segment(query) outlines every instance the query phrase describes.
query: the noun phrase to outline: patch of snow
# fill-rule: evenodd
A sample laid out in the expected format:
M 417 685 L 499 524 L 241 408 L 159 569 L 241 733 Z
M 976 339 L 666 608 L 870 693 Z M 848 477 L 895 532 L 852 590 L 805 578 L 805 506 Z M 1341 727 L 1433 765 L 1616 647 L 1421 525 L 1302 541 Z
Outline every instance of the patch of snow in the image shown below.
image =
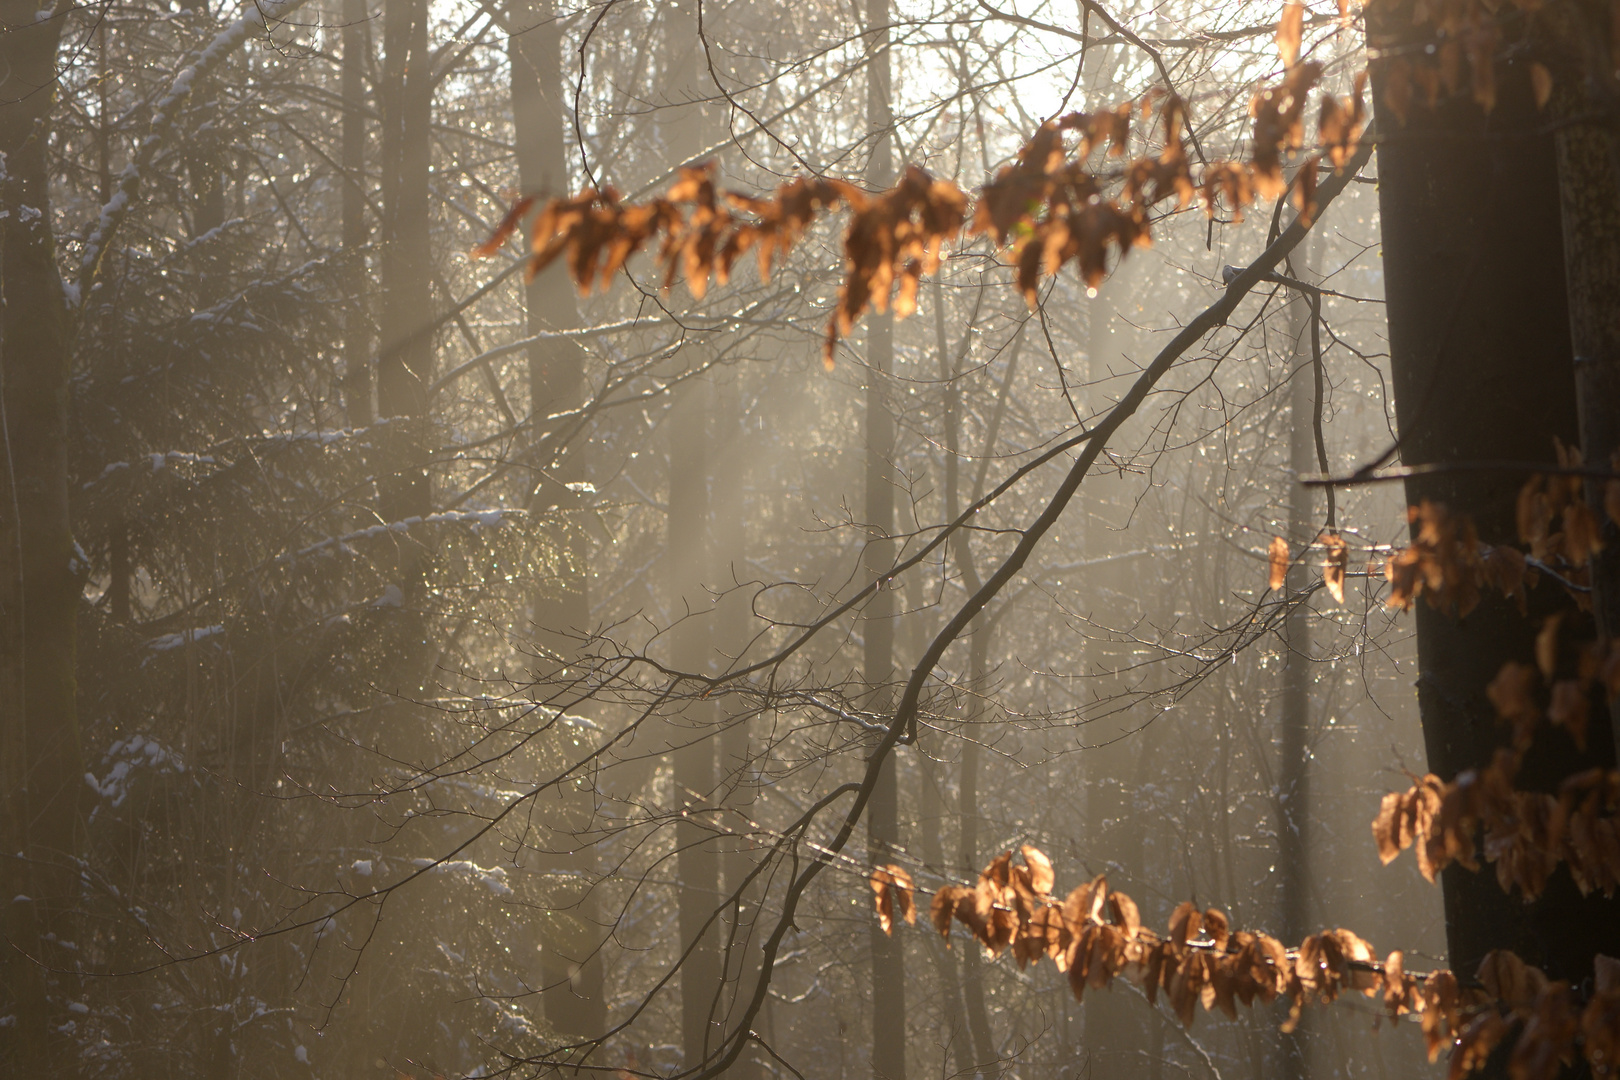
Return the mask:
M 138 734 L 114 743 L 104 756 L 103 763 L 111 766 L 104 779 L 98 780 L 94 773 L 86 772 L 85 779 L 90 787 L 114 807 L 120 806 L 127 798 L 130 777 L 138 769 L 147 769 L 160 774 L 183 774 L 187 769 L 176 753 L 154 740 Z
M 352 863 L 351 868 L 352 872 L 361 877 L 371 877 L 373 866 L 372 860 L 366 859 L 364 860 L 356 860 Z
M 307 1050 L 305 1046 L 301 1044 L 295 1047 L 294 1052 L 295 1060 L 301 1064 L 309 1065 L 309 1058 Z
M 434 868 L 436 872 L 453 873 L 481 885 L 497 896 L 509 896 L 514 893 L 508 882 L 508 876 L 505 867 L 484 868 L 469 860 L 451 860 L 434 865 L 434 860 L 420 858 L 412 861 L 419 869 Z
M 223 634 L 225 629 L 221 623 L 209 626 L 193 628 L 160 636 L 149 640 L 146 644 L 147 648 L 154 651 L 167 651 Z

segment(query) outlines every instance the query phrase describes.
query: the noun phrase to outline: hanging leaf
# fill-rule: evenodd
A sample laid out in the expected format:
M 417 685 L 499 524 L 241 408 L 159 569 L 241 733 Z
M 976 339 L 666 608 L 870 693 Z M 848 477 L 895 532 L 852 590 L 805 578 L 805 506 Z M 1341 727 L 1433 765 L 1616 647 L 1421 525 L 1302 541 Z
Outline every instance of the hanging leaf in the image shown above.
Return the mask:
M 1539 62 L 1533 62 L 1529 69 L 1534 98 L 1538 110 L 1544 109 L 1550 99 L 1553 87 L 1553 79 L 1549 70 Z
M 1268 588 L 1273 592 L 1285 587 L 1290 560 L 1289 546 L 1281 536 L 1271 538 L 1268 552 L 1269 576 Z
M 874 893 L 874 904 L 883 933 L 891 935 L 897 917 L 902 918 L 909 924 L 915 924 L 916 912 L 913 896 L 914 888 L 912 878 L 906 870 L 897 865 L 889 864 L 874 870 L 869 880 Z
M 1299 57 L 1302 39 L 1305 6 L 1297 0 L 1289 0 L 1277 27 L 1275 38 L 1279 54 L 1285 68 L 1293 68 Z
M 472 249 L 472 257 L 482 259 L 494 256 L 511 236 L 516 233 L 528 211 L 535 201 L 534 196 L 524 196 L 513 203 L 489 237 Z
M 1055 883 L 1052 861 L 1040 850 L 1030 845 L 1022 845 L 1021 852 L 1029 871 L 1031 886 L 1036 893 L 1043 896 L 1050 894 Z
M 1327 552 L 1324 567 L 1324 584 L 1337 603 L 1343 604 L 1345 595 L 1344 589 L 1346 577 L 1349 551 L 1346 542 L 1336 533 L 1322 535 L 1322 542 Z

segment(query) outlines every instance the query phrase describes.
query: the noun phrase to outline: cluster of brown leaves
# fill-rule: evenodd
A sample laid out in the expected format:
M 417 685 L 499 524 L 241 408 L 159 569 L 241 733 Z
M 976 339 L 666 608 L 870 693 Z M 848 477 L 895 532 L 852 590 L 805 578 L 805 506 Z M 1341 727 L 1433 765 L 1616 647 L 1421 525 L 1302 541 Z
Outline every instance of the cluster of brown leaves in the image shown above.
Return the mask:
M 1602 550 L 1601 525 L 1584 497 L 1584 481 L 1580 475 L 1535 475 L 1520 490 L 1517 507 L 1517 526 L 1521 541 L 1529 546 L 1531 556 L 1544 562 L 1562 562 L 1572 569 L 1571 577 L 1584 586 L 1588 579 L 1587 568 L 1592 556 Z M 1604 510 L 1613 521 L 1620 524 L 1620 480 L 1609 479 L 1604 485 Z M 1556 446 L 1560 467 L 1579 470 L 1583 464 L 1580 448 L 1564 446 L 1560 441 Z M 1620 472 L 1620 453 L 1610 465 Z
M 1322 532 L 1317 542 L 1324 550 L 1323 583 L 1337 603 L 1343 604 L 1345 596 L 1344 590 L 1348 569 L 1349 546 L 1335 530 Z M 1274 591 L 1284 587 L 1291 558 L 1289 544 L 1281 537 L 1273 537 L 1268 550 L 1269 588 Z
M 1527 901 L 1539 896 L 1560 860 L 1566 863 L 1583 895 L 1595 890 L 1611 897 L 1620 884 L 1620 770 L 1591 769 L 1567 778 L 1556 795 L 1514 789 L 1521 754 L 1502 748 L 1485 768 L 1464 771 L 1448 784 L 1431 773 L 1419 779 L 1406 791 L 1386 794 L 1372 828 L 1382 861 L 1387 864 L 1408 847 L 1414 847 L 1420 870 L 1429 881 L 1452 862 L 1477 871 L 1480 855 L 1494 864 L 1503 891 L 1518 889 Z
M 841 207 L 851 212 L 844 239 L 845 274 L 826 336 L 824 359 L 830 367 L 836 344 L 868 309 L 910 314 L 922 276 L 937 271 L 944 246 L 955 240 L 969 220 L 969 198 L 957 185 L 910 166 L 896 186 L 875 194 L 834 178 L 794 179 L 766 198 L 716 189 L 712 162 L 683 168 L 666 195 L 631 204 L 608 185 L 548 202 L 536 214 L 530 232 L 529 277 L 562 257 L 582 294 L 606 286 L 631 257 L 656 241 L 666 290 L 681 276 L 694 297 L 702 299 L 711 276 L 724 285 L 737 259 L 754 249 L 763 279 L 818 215 Z M 1042 125 L 1013 161 L 982 188 L 966 235 L 991 235 L 999 246 L 1013 245 L 1020 289 L 1033 306 L 1040 280 L 1074 261 L 1087 287 L 1095 287 L 1108 273 L 1111 250 L 1119 257 L 1150 242 L 1148 211 L 1169 198 L 1179 210 L 1199 197 L 1212 217 L 1223 196 L 1237 218 L 1256 196 L 1275 197 L 1284 190 L 1282 168 L 1286 155 L 1303 147 L 1303 116 L 1322 65 L 1298 60 L 1304 6 L 1290 1 L 1277 34 L 1287 71 L 1280 85 L 1262 91 L 1253 100 L 1254 140 L 1249 161 L 1208 162 L 1196 179 L 1185 146 L 1187 108 L 1179 97 L 1161 92 L 1096 113 L 1073 113 Z M 1366 121 L 1359 76 L 1352 96 L 1342 103 L 1328 94 L 1323 98 L 1318 138 L 1334 166 L 1342 166 L 1354 152 Z M 1123 159 L 1130 141 L 1133 115 L 1150 116 L 1157 105 L 1164 149 L 1131 161 L 1110 181 L 1090 159 L 1106 144 L 1106 158 Z M 516 233 L 536 202 L 532 197 L 518 200 L 474 256 L 491 257 Z M 1300 165 L 1294 200 L 1307 224 L 1314 213 L 1319 154 Z M 1117 199 L 1104 193 L 1114 180 L 1120 184 Z
M 1579 608 L 1590 610 L 1590 560 L 1602 547 L 1600 522 L 1583 495 L 1583 479 L 1578 475 L 1537 475 L 1521 486 L 1517 506 L 1518 534 L 1528 553 L 1505 545 L 1482 545 L 1469 518 L 1452 515 L 1444 505 L 1426 501 L 1408 508 L 1408 521 L 1418 526 L 1418 535 L 1408 547 L 1397 552 L 1385 562 L 1385 576 L 1392 586 L 1387 606 L 1407 610 L 1419 595 L 1426 595 L 1432 606 L 1463 618 L 1478 605 L 1483 587 L 1493 587 L 1527 611 L 1526 590 L 1539 582 L 1536 565 L 1552 568 Z M 1620 524 L 1620 480 L 1608 480 L 1605 485 L 1604 510 L 1613 521 Z M 1581 466 L 1580 450 L 1557 445 L 1560 466 L 1573 469 Z
M 1595 989 L 1582 1009 L 1567 981 L 1549 979 L 1540 971 L 1525 964 L 1512 952 L 1497 950 L 1485 956 L 1477 977 L 1496 1006 L 1482 1009 L 1461 1033 L 1453 1053 L 1450 1080 L 1456 1080 L 1483 1067 L 1494 1050 L 1508 1037 L 1518 1033 L 1507 1064 L 1511 1080 L 1537 1080 L 1556 1076 L 1574 1064 L 1578 1040 L 1595 1077 L 1612 1077 L 1620 1073 L 1620 961 L 1602 955 L 1595 958 Z
M 1598 1077 L 1613 1077 L 1620 1045 L 1620 962 L 1599 957 L 1597 993 L 1581 1012 L 1566 983 L 1554 983 L 1507 951 L 1491 953 L 1478 973 L 1481 989 L 1464 989 L 1449 970 L 1420 976 L 1406 972 L 1400 950 L 1379 962 L 1370 943 L 1341 928 L 1312 935 L 1291 951 L 1268 935 L 1232 929 L 1224 913 L 1185 902 L 1175 908 L 1163 937 L 1142 925 L 1138 905 L 1100 876 L 1057 899 L 1052 863 L 1040 850 L 1025 844 L 1019 864 L 1010 850 L 990 862 L 973 886 L 947 885 L 934 894 L 929 913 L 935 929 L 948 939 L 953 922 L 961 922 L 993 957 L 1009 949 L 1021 968 L 1046 956 L 1066 975 L 1076 999 L 1123 976 L 1139 983 L 1152 1003 L 1162 991 L 1184 1026 L 1193 1023 L 1199 1005 L 1235 1018 L 1237 1006 L 1288 998 L 1291 1008 L 1285 1027 L 1291 1031 L 1307 1002 L 1333 1003 L 1341 993 L 1355 991 L 1382 1001 L 1388 1017 L 1419 1014 L 1431 1061 L 1451 1046 L 1450 1080 L 1458 1080 L 1483 1067 L 1491 1049 L 1516 1030 L 1519 1036 L 1512 1058 L 1513 1080 L 1554 1080 L 1561 1063 L 1573 1060 L 1577 1034 Z M 870 879 L 879 918 L 886 933 L 891 933 L 898 913 L 914 912 L 913 880 L 892 864 L 875 870 Z
M 1424 594 L 1432 607 L 1462 617 L 1470 613 L 1479 603 L 1482 583 L 1495 583 L 1505 596 L 1519 595 L 1522 605 L 1523 589 L 1534 585 L 1533 571 L 1526 570 L 1522 554 L 1512 548 L 1483 549 L 1470 518 L 1453 516 L 1445 505 L 1424 500 L 1419 506 L 1408 506 L 1408 522 L 1418 526 L 1418 533 L 1410 545 L 1385 560 L 1384 575 L 1392 587 L 1386 606 L 1408 611 L 1417 597 Z
M 1559 612 L 1545 620 L 1535 642 L 1536 666 L 1517 662 L 1505 663 L 1486 690 L 1500 717 L 1510 725 L 1514 750 L 1527 750 L 1542 719 L 1564 729 L 1582 752 L 1585 748 L 1593 690 L 1601 685 L 1608 701 L 1620 695 L 1620 642 L 1568 641 L 1569 635 L 1563 634 L 1564 614 Z M 1545 711 L 1540 707 L 1543 695 L 1547 701 Z M 1542 686 L 1550 687 L 1544 696 L 1539 690 Z
M 1451 97 L 1465 90 L 1463 66 L 1468 65 L 1466 88 L 1473 100 L 1488 114 L 1497 101 L 1494 61 L 1501 46 L 1501 0 L 1398 0 L 1414 26 L 1427 26 L 1433 29 L 1433 38 L 1423 50 L 1401 52 L 1388 59 L 1383 101 L 1403 126 L 1417 95 L 1432 110 L 1443 92 Z M 1529 65 L 1531 88 L 1537 107 L 1544 108 L 1552 95 L 1553 77 L 1547 67 L 1537 61 Z M 1610 55 L 1620 55 L 1620 0 L 1606 0 L 1607 17 Z M 1545 5 L 1545 0 L 1512 0 L 1520 11 L 1533 14 Z
M 1475 102 L 1488 113 L 1494 108 L 1497 94 L 1493 64 L 1500 40 L 1496 16 L 1475 0 L 1450 0 L 1434 6 L 1426 0 L 1416 0 L 1415 21 L 1428 22 L 1437 27 L 1437 39 L 1433 53 L 1419 52 L 1390 59 L 1382 100 L 1401 124 L 1405 123 L 1417 93 L 1423 94 L 1422 102 L 1432 109 L 1438 102 L 1442 90 L 1450 97 L 1463 89 L 1463 61 L 1466 56 L 1471 74 L 1467 85 Z M 1528 6 L 1531 0 L 1521 0 L 1521 6 Z
M 875 869 L 869 881 L 874 893 L 874 904 L 879 917 L 880 925 L 885 934 L 891 934 L 897 919 L 902 918 L 908 924 L 914 925 L 916 920 L 916 910 L 914 902 L 914 883 L 909 873 L 903 868 L 892 863 Z

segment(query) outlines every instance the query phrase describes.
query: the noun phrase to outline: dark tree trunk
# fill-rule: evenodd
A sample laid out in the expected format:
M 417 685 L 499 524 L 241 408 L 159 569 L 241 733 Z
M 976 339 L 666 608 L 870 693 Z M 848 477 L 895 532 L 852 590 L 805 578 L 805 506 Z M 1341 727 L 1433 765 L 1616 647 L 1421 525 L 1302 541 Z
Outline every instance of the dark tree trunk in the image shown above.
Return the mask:
M 1536 115 L 1523 61 L 1499 65 L 1498 104 L 1488 118 L 1464 99 L 1444 102 L 1434 111 L 1415 105 L 1406 124 L 1381 114 L 1378 163 L 1390 345 L 1402 458 L 1406 464 L 1503 460 L 1552 461 L 1554 437 L 1573 444 L 1578 433 L 1555 150 Z M 1418 693 L 1430 770 L 1445 778 L 1488 762 L 1507 735 L 1484 691 L 1503 663 L 1530 658 L 1540 617 L 1566 601 L 1546 582 L 1532 593 L 1530 619 L 1489 590 L 1478 608 L 1462 620 L 1420 601 L 1416 609 L 1419 662 Z M 1593 953 L 1620 951 L 1620 905 L 1595 896 L 1582 899 L 1565 869 L 1556 872 L 1544 896 L 1529 906 L 1503 893 L 1490 869 L 1477 874 L 1453 865 L 1442 878 L 1451 966 L 1470 976 L 1486 952 L 1507 947 L 1553 976 L 1578 982 L 1591 974 Z M 1516 543 L 1515 503 L 1522 476 L 1466 472 L 1418 478 L 1407 483 L 1408 501 L 1433 500 L 1471 517 L 1484 544 Z M 1614 761 L 1609 730 L 1593 724 L 1586 754 L 1577 753 L 1565 733 L 1542 729 L 1519 774 L 1519 786 L 1549 792 L 1576 770 Z M 1369 10 L 1369 44 L 1386 50 L 1412 36 L 1409 8 L 1372 6 Z M 1375 100 L 1382 101 L 1383 65 L 1373 64 Z
M 16 1022 L 0 1035 L 0 1070 L 14 1075 L 65 1076 L 78 1074 L 70 1040 L 60 1030 L 69 1020 L 64 984 L 48 969 L 72 964 L 75 957 L 54 943 L 72 942 L 78 880 L 72 861 L 81 849 L 78 795 L 84 787 L 75 699 L 76 622 L 83 578 L 70 527 L 67 460 L 69 376 L 68 310 L 54 250 L 46 157 L 63 15 L 40 20 L 32 3 L 7 0 L 0 7 L 0 148 L 6 171 L 0 186 L 0 450 L 0 768 L 4 802 L 0 806 L 0 874 L 7 883 L 0 961 L 0 1008 L 15 1009 Z
M 1606 9 L 1600 13 L 1590 4 L 1567 4 L 1550 9 L 1542 25 L 1551 33 L 1546 56 L 1554 71 L 1553 111 L 1559 121 L 1556 138 L 1563 237 L 1581 450 L 1586 464 L 1601 468 L 1620 468 L 1620 142 L 1613 131 L 1613 118 L 1620 109 L 1620 85 L 1610 53 Z M 1599 632 L 1610 639 L 1620 636 L 1620 527 L 1605 511 L 1605 482 L 1596 479 L 1587 483 L 1588 500 L 1602 528 L 1603 549 L 1593 557 L 1594 612 Z M 1620 745 L 1620 700 L 1609 701 L 1609 717 L 1616 742 Z
M 346 259 L 348 301 L 345 308 L 343 392 L 348 423 L 355 427 L 369 425 L 374 418 L 371 360 L 371 325 L 367 303 L 368 281 L 366 258 L 362 250 L 368 239 L 365 192 L 366 126 L 365 78 L 371 50 L 367 0 L 343 0 L 341 91 L 343 101 L 341 157 L 343 180 L 341 207 L 342 248 Z

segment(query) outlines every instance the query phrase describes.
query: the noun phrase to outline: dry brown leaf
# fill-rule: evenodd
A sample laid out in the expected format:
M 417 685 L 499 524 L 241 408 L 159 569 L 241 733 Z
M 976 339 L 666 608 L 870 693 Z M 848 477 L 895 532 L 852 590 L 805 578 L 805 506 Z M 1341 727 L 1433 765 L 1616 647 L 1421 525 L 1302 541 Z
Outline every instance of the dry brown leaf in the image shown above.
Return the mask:
M 1045 896 L 1051 893 L 1055 880 L 1052 863 L 1048 857 L 1038 849 L 1030 845 L 1022 845 L 1021 853 L 1029 870 L 1032 888 L 1039 895 Z
M 1532 62 L 1529 69 L 1534 98 L 1538 110 L 1544 109 L 1550 98 L 1553 87 L 1553 79 L 1549 70 L 1539 62 Z
M 1268 553 L 1269 575 L 1269 590 L 1276 591 L 1284 587 L 1290 562 L 1289 546 L 1281 536 L 1271 538 Z
M 1275 38 L 1281 60 L 1286 68 L 1292 68 L 1298 60 L 1302 41 L 1304 13 L 1304 5 L 1296 0 L 1290 0 L 1286 4 L 1277 28 Z
M 936 892 L 930 906 L 930 917 L 933 925 L 942 937 L 947 938 L 947 948 L 951 922 L 958 910 L 958 906 L 965 900 L 971 906 L 974 889 L 959 885 L 946 885 Z
M 472 249 L 472 257 L 480 259 L 491 257 L 496 254 L 508 239 L 517 232 L 525 215 L 535 202 L 534 196 L 524 196 L 513 203 L 491 234 L 486 240 Z
M 1343 604 L 1349 551 L 1347 543 L 1336 533 L 1326 534 L 1321 538 L 1326 551 L 1326 558 L 1324 566 L 1324 584 L 1337 603 Z
M 1537 636 L 1535 644 L 1535 654 L 1538 666 L 1543 677 L 1549 681 L 1553 679 L 1557 666 L 1560 625 L 1563 619 L 1563 613 L 1556 613 L 1545 620 Z
M 885 934 L 891 935 L 897 918 L 902 918 L 909 924 L 915 924 L 916 912 L 913 896 L 914 888 L 912 878 L 905 869 L 897 865 L 890 864 L 873 870 L 869 882 L 874 894 L 874 906 L 879 918 L 880 926 Z

